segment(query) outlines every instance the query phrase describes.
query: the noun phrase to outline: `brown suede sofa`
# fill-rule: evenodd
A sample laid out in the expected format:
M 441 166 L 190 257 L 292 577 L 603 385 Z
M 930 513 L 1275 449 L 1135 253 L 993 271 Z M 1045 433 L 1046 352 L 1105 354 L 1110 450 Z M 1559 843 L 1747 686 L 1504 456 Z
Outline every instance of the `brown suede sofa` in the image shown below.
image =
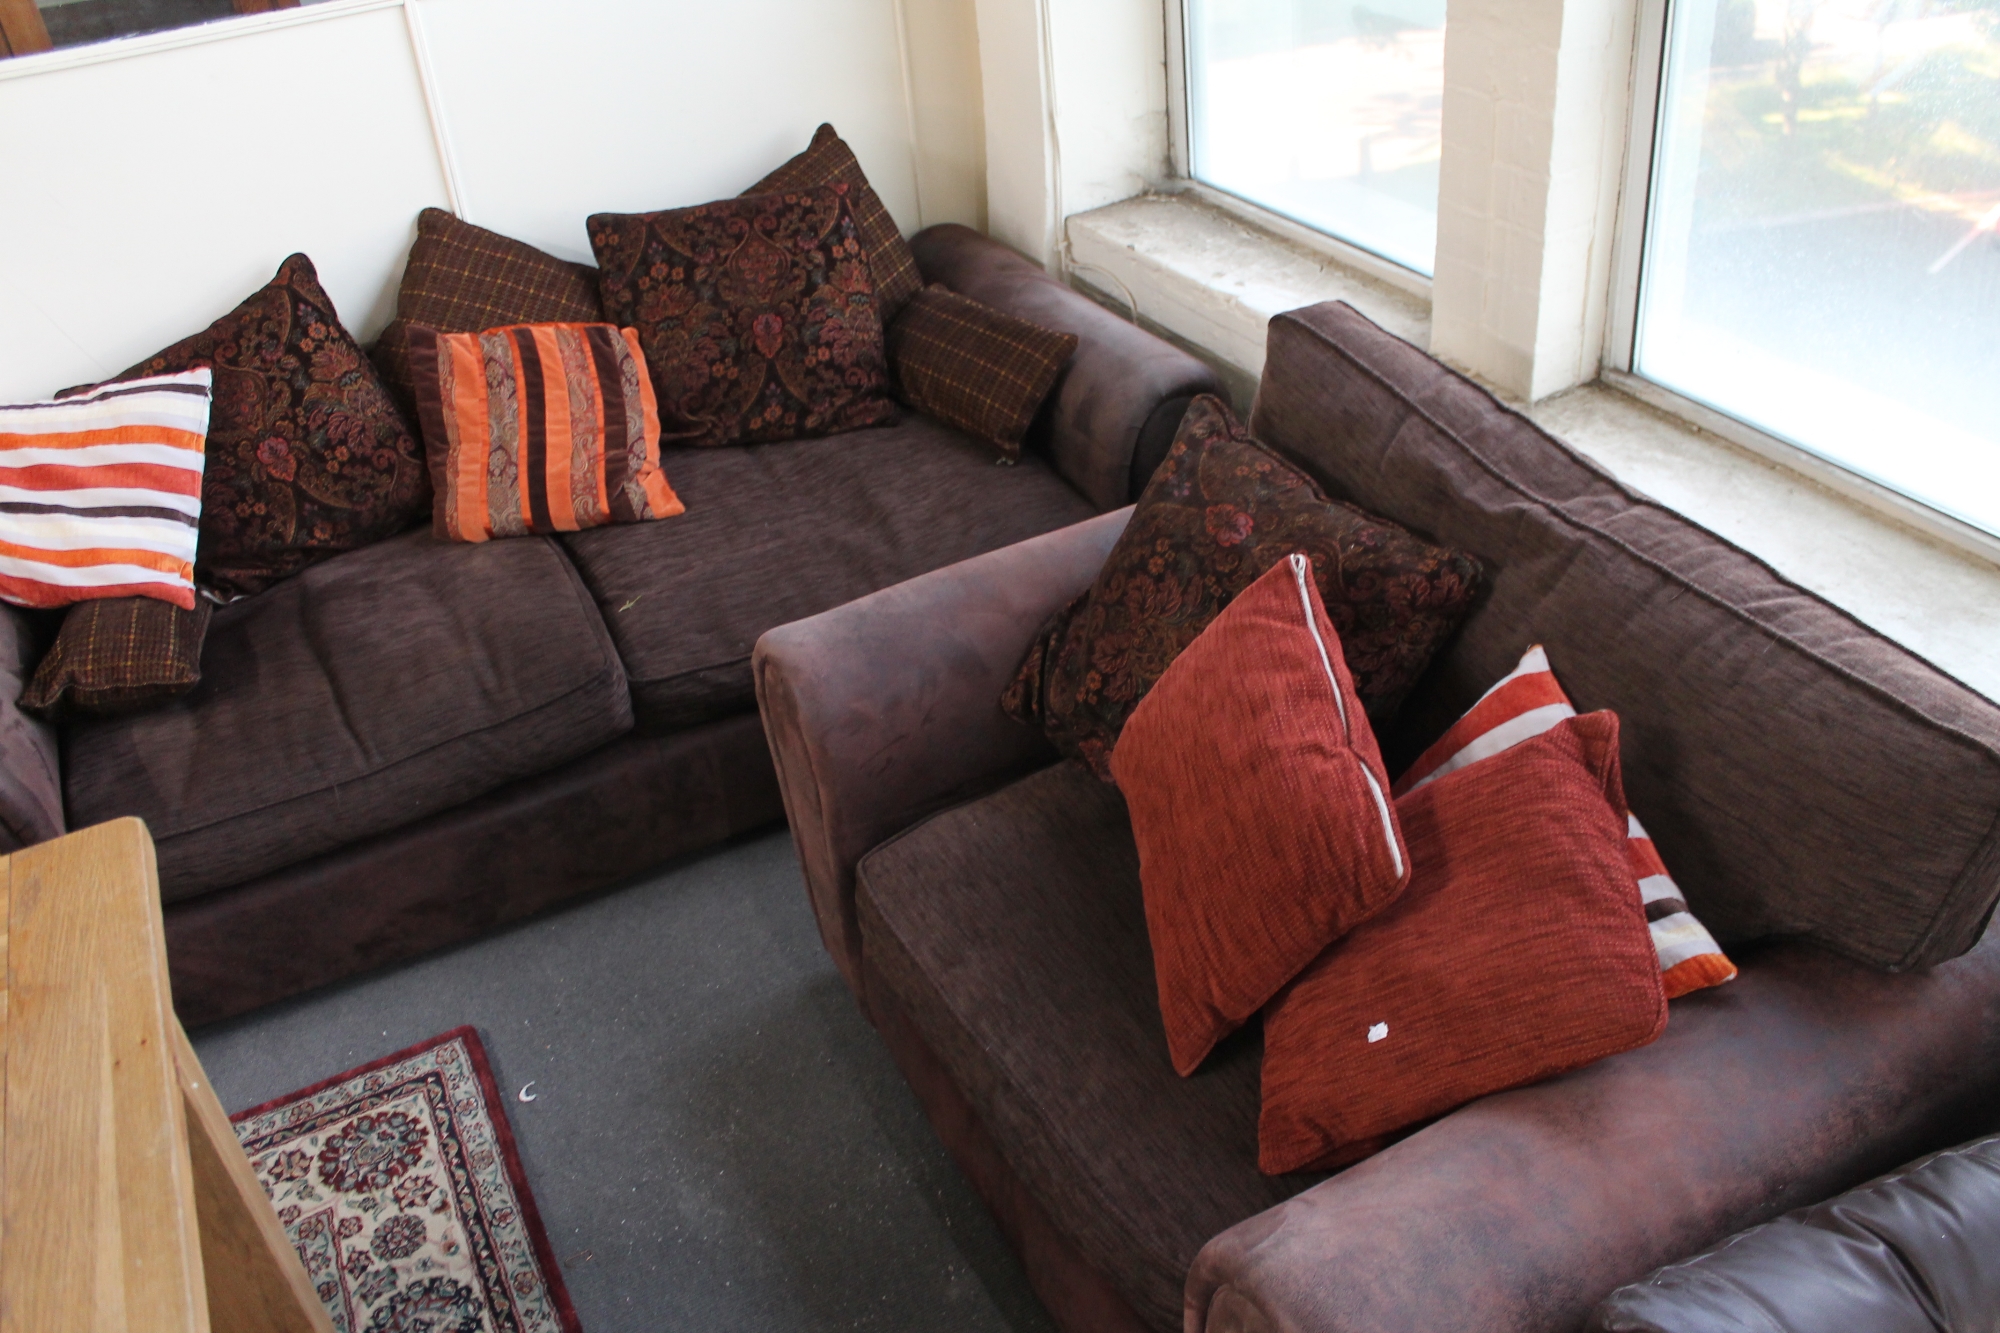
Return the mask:
M 13 705 L 51 629 L 42 618 L 10 610 L 0 617 L 0 825 L 6 851 L 115 816 L 140 815 L 157 843 L 174 998 L 185 1023 L 203 1023 L 468 937 L 779 818 L 781 808 L 768 748 L 755 710 L 748 654 L 762 631 L 938 567 L 1072 523 L 1129 499 L 1135 458 L 1159 457 L 1192 396 L 1216 387 L 1204 365 L 1059 284 L 1009 250 L 961 226 L 935 226 L 914 239 L 924 277 L 1081 339 L 1019 466 L 996 468 L 992 449 L 911 411 L 898 426 L 749 448 L 669 451 L 664 465 L 688 512 L 665 521 L 465 546 L 416 530 L 315 566 L 268 591 L 215 610 L 197 690 L 153 711 L 50 729 Z
M 1264 1177 L 1256 1167 L 1260 1035 L 1240 1032 L 1192 1079 L 1174 1076 L 1161 1031 L 1132 837 L 1121 798 L 1001 713 L 996 701 L 1045 617 L 1089 585 L 1127 517 L 1115 512 L 936 572 L 762 636 L 755 657 L 757 689 L 822 937 L 952 1152 L 1011 1237 L 1038 1292 L 1063 1328 L 1345 1333 L 1578 1329 L 1605 1294 L 1746 1226 L 1825 1197 L 1986 1123 L 2000 1082 L 2000 943 L 1985 930 L 2000 882 L 2000 708 L 1703 529 L 1632 491 L 1454 373 L 1337 303 L 1276 318 L 1252 429 L 1348 500 L 1480 556 L 1493 585 L 1383 738 L 1395 772 L 1539 641 L 1581 708 L 1620 711 L 1626 786 L 1694 909 L 1742 966 L 1735 982 L 1676 1001 L 1661 1039 L 1560 1078 L 1474 1102 L 1335 1176 Z

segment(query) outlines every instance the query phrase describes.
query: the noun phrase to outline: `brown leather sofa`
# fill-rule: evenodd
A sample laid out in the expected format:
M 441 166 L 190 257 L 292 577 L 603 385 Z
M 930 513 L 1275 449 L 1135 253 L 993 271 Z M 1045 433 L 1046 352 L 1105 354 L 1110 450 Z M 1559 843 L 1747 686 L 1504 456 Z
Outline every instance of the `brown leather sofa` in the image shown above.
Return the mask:
M 1935 1153 L 1827 1201 L 1737 1234 L 1707 1253 L 1668 1267 L 1615 1292 L 1592 1314 L 1588 1333 L 1980 1333 L 2000 1323 L 2000 1185 L 2000 1137 L 1990 1136 Z
M 781 445 L 669 452 L 665 467 L 688 512 L 662 522 L 475 545 L 449 544 L 421 530 L 345 555 L 214 613 L 197 690 L 154 711 L 51 729 L 12 705 L 51 630 L 49 619 L 8 610 L 0 632 L 0 851 L 123 814 L 144 817 L 157 843 L 173 989 L 182 1019 L 196 1025 L 474 935 L 780 817 L 778 791 L 752 694 L 749 649 L 765 629 L 1127 502 L 1136 457 L 1160 456 L 1191 396 L 1216 386 L 1201 363 L 1069 290 L 1015 254 L 963 227 L 937 226 L 913 242 L 925 277 L 1081 338 L 1018 467 L 996 468 L 992 450 L 915 412 L 894 426 Z
M 1044 618 L 1089 585 L 1127 516 L 1116 512 L 967 561 L 763 635 L 754 657 L 758 694 L 822 937 L 951 1151 L 1001 1221 L 1043 1299 L 1063 1328 L 1345 1333 L 1578 1329 L 1605 1294 L 1701 1247 L 1973 1132 L 2000 1089 L 2000 944 L 1985 929 L 2000 883 L 2000 708 L 1698 526 L 1630 490 L 1468 382 L 1339 304 L 1276 318 L 1252 428 L 1344 498 L 1481 556 L 1493 586 L 1383 738 L 1396 771 L 1537 641 L 1580 706 L 1620 711 L 1626 786 L 1692 905 L 1742 966 L 1736 982 L 1674 1002 L 1661 1039 L 1566 1076 L 1471 1103 L 1336 1176 L 1263 1177 L 1256 1168 L 1259 1033 L 1238 1033 L 1191 1079 L 1172 1073 L 1160 1027 L 1131 834 L 1121 799 L 1000 712 L 997 700 Z

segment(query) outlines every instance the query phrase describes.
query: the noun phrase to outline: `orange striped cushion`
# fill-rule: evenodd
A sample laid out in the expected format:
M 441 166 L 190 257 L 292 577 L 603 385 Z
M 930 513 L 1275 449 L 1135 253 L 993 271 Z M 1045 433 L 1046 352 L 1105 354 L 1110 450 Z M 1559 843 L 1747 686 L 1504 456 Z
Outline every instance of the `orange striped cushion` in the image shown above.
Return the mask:
M 683 510 L 659 463 L 660 425 L 651 381 L 635 331 L 606 324 L 523 324 L 466 334 L 445 334 L 421 325 L 409 331 L 409 350 L 418 408 L 434 490 L 434 530 L 441 536 L 462 541 L 565 531 L 679 515 Z
M 25 607 L 56 607 L 98 598 L 152 596 L 191 611 L 195 604 L 193 580 L 212 383 L 212 371 L 202 368 L 177 374 L 125 381 L 59 400 L 0 407 L 0 599 Z
M 1516 668 L 1493 687 L 1396 782 L 1395 794 L 1400 797 L 1444 776 L 1545 732 L 1577 713 L 1551 670 L 1543 647 L 1534 645 L 1525 653 Z M 1736 968 L 1689 909 L 1639 820 L 1628 813 L 1628 854 L 1646 911 L 1669 999 L 1728 981 L 1736 975 Z

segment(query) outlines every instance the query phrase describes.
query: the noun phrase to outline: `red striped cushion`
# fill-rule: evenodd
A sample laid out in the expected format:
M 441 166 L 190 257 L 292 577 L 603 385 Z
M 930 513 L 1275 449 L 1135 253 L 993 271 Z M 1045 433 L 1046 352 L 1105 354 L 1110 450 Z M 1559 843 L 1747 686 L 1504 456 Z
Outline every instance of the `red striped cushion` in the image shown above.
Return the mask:
M 564 531 L 678 515 L 684 511 L 659 464 L 660 425 L 650 377 L 635 332 L 604 324 L 522 324 L 463 334 L 445 334 L 421 325 L 409 331 L 409 355 L 434 492 L 434 531 L 459 541 Z
M 1495 685 L 1399 778 L 1394 791 L 1399 798 L 1453 771 L 1488 758 L 1548 730 L 1577 713 L 1553 674 L 1542 646 L 1530 647 L 1514 670 Z M 1637 817 L 1628 815 L 1628 855 L 1643 898 L 1669 999 L 1733 979 L 1737 969 L 1691 912 Z
M 48 608 L 99 598 L 150 596 L 193 610 L 193 579 L 213 373 L 203 368 L 183 373 L 119 382 L 60 400 L 0 407 L 0 599 L 22 606 Z

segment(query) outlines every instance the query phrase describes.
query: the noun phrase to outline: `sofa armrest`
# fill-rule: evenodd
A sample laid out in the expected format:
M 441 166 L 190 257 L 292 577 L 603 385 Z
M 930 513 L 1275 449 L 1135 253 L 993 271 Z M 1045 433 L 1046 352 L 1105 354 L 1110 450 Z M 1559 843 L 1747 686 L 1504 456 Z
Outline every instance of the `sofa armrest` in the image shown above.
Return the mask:
M 1991 933 L 1970 953 L 1925 973 L 1881 974 L 1800 944 L 1777 945 L 1747 960 L 1735 983 L 1675 1001 L 1668 1028 L 1657 1042 L 1533 1087 L 1482 1099 L 1287 1202 L 1215 1236 L 1196 1257 L 1185 1288 L 1187 1333 L 1378 1333 L 1406 1329 L 1576 1330 L 1606 1293 L 1745 1227 L 1821 1199 L 1990 1123 L 2000 1080 L 2000 936 Z
M 960 224 L 941 224 L 921 231 L 911 242 L 926 282 L 940 282 L 957 292 L 1047 328 L 1076 334 L 1080 347 L 1054 391 L 1050 444 L 1055 470 L 1103 511 L 1132 500 L 1164 453 L 1191 398 L 1202 393 L 1226 394 L 1215 374 L 1198 359 L 1120 317 L 1062 283 L 1004 245 Z
M 862 1004 L 854 868 L 867 852 L 925 815 L 1051 760 L 1055 754 L 1040 731 L 1002 714 L 998 700 L 1046 618 L 1090 585 L 1130 515 L 1127 508 L 923 575 L 761 636 L 752 655 L 757 697 L 808 890 L 825 945 Z
M 16 702 L 34 673 L 53 636 L 58 616 L 0 607 L 0 853 L 9 852 L 62 835 L 66 829 L 57 735 L 53 727 L 21 711 Z

